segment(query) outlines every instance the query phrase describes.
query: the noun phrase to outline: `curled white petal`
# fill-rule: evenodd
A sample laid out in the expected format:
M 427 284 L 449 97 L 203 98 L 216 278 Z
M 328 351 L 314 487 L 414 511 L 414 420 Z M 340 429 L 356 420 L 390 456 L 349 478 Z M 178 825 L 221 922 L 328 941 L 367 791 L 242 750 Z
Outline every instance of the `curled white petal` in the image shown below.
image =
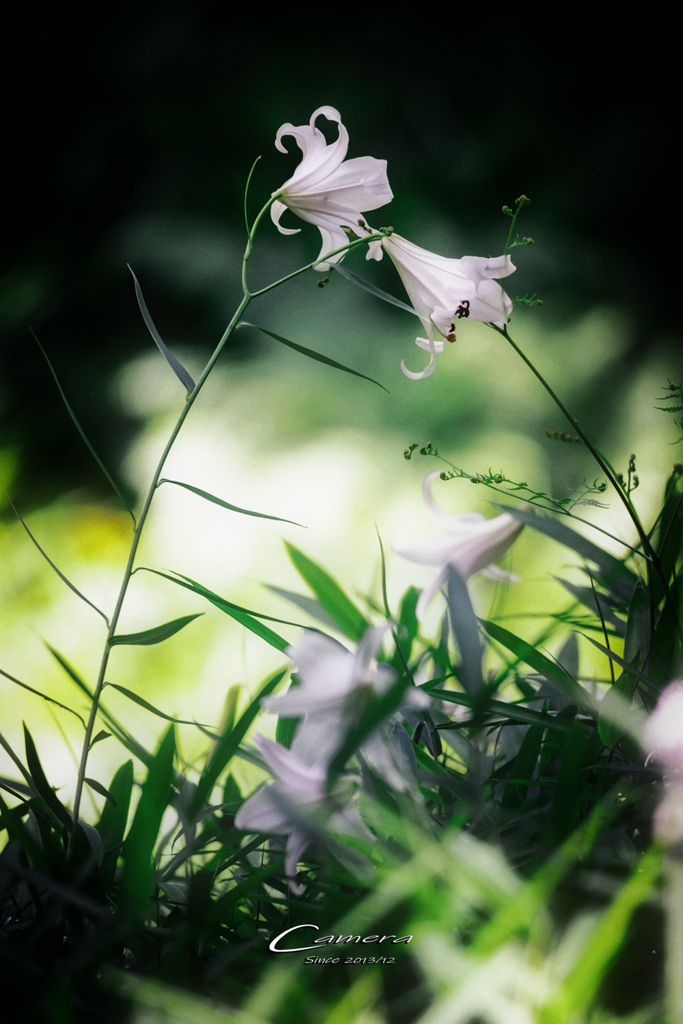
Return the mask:
M 433 360 L 434 354 L 443 352 L 443 339 L 453 340 L 454 331 L 461 318 L 500 324 L 507 323 L 513 304 L 496 280 L 510 275 L 515 269 L 508 255 L 492 258 L 466 256 L 459 259 L 443 257 L 418 246 L 394 232 L 383 238 L 381 244 L 395 264 L 414 309 L 428 328 L 428 339 L 415 339 L 419 346 L 430 350 L 432 357 L 426 370 L 415 375 L 402 364 L 402 371 L 412 379 L 423 379 L 434 371 Z M 441 336 L 440 341 L 434 342 L 433 330 Z
M 348 133 L 337 110 L 329 106 L 322 106 L 315 110 L 308 125 L 295 126 L 289 123 L 282 125 L 276 134 L 276 149 L 287 152 L 281 140 L 286 136 L 293 136 L 302 153 L 302 159 L 294 174 L 272 195 L 279 195 L 270 215 L 282 233 L 291 233 L 291 229 L 283 229 L 279 223 L 283 207 L 288 207 L 300 218 L 317 226 L 321 230 L 322 244 L 319 259 L 347 244 L 348 238 L 342 229 L 346 227 L 361 237 L 372 232 L 364 219 L 364 212 L 384 205 L 393 198 L 386 174 L 386 161 L 367 156 L 345 160 L 348 147 Z M 338 139 L 329 144 L 315 122 L 320 115 L 338 124 Z M 337 257 L 317 264 L 316 269 L 324 271 L 341 257 Z M 377 258 L 375 248 L 372 257 Z

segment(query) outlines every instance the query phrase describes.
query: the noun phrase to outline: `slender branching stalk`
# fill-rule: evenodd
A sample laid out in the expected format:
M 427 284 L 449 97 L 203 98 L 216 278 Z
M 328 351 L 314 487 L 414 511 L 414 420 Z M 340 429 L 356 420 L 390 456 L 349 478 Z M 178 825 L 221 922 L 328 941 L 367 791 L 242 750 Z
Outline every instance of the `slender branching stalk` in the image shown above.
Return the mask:
M 277 192 L 268 201 L 259 212 L 249 230 L 242 265 L 243 297 L 194 388 L 190 391 L 158 461 L 137 521 L 129 554 L 114 610 L 110 620 L 85 731 L 73 806 L 73 822 L 77 824 L 88 758 L 101 696 L 104 687 L 110 652 L 130 580 L 134 570 L 134 563 L 148 514 L 168 456 L 190 411 L 231 335 L 240 325 L 240 320 L 252 299 L 264 294 L 335 256 L 382 237 L 381 233 L 362 238 L 353 239 L 348 244 L 302 267 L 271 284 L 251 293 L 247 281 L 247 262 L 252 251 L 255 233 L 263 217 L 279 197 Z

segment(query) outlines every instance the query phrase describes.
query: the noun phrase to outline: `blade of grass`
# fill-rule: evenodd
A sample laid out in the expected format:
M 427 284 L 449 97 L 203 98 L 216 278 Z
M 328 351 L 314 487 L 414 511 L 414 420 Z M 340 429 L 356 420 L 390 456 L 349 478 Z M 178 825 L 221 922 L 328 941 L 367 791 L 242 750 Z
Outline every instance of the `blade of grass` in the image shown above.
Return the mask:
M 242 321 L 240 326 L 251 327 L 298 352 L 314 360 L 347 373 L 369 381 L 388 393 L 388 389 L 382 384 L 370 377 L 346 366 L 332 359 L 305 347 L 291 341 L 273 332 L 254 324 Z
M 296 525 L 302 528 L 308 528 L 301 524 L 291 520 L 277 516 L 246 509 L 233 505 L 202 489 L 184 482 L 164 478 L 159 481 L 158 487 L 165 483 L 169 483 L 186 489 L 194 493 L 208 501 L 227 509 L 245 515 L 267 519 Z
M 30 330 L 46 361 L 68 413 L 83 441 L 118 497 L 132 518 L 134 529 L 137 525 L 136 518 L 130 506 L 122 494 L 110 473 L 106 468 L 88 439 L 67 399 L 51 362 L 33 330 Z
M 12 509 L 35 547 L 67 587 L 102 617 L 109 627 L 109 620 L 107 616 L 77 588 L 70 581 L 61 571 L 49 557 L 45 551 L 38 542 L 32 533 L 9 497 L 7 492 L 3 492 Z

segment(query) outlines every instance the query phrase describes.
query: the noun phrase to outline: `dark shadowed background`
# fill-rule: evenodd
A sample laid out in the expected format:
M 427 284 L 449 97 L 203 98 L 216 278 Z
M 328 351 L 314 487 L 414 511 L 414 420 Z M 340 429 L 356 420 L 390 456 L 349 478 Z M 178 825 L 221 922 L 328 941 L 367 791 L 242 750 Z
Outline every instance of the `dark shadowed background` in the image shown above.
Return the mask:
M 243 242 L 242 191 L 252 160 L 262 154 L 251 192 L 253 210 L 289 175 L 297 160 L 277 154 L 272 141 L 281 122 L 304 123 L 319 104 L 336 105 L 351 133 L 350 155 L 385 156 L 396 200 L 375 219 L 446 255 L 500 253 L 508 226 L 499 209 L 523 192 L 533 199 L 519 230 L 535 238 L 535 249 L 519 250 L 512 294 L 540 293 L 544 329 L 567 328 L 593 307 L 622 309 L 629 323 L 616 360 L 606 360 L 583 387 L 576 412 L 606 423 L 624 414 L 618 395 L 646 359 L 659 352 L 673 374 L 680 363 L 676 328 L 674 176 L 678 174 L 680 138 L 675 128 L 672 49 L 661 26 L 598 23 L 574 5 L 530 17 L 513 5 L 459 5 L 440 15 L 414 6 L 401 14 L 337 7 L 234 13 L 230 5 L 209 0 L 179 0 L 84 7 L 69 4 L 15 10 L 4 27 L 2 50 L 5 206 L 0 304 L 0 447 L 5 453 L 3 478 L 25 510 L 78 485 L 95 494 L 108 488 L 61 408 L 52 379 L 28 328 L 32 326 L 51 357 L 89 436 L 114 471 L 141 423 L 112 398 L 111 374 L 151 343 L 139 316 L 126 263 L 139 275 L 150 308 L 165 339 L 205 356 L 222 332 L 238 297 L 236 272 Z M 294 240 L 278 239 L 267 225 L 262 248 L 266 281 L 274 245 L 295 265 L 317 254 L 317 231 L 306 230 Z M 325 315 L 320 294 L 308 290 L 329 354 L 344 354 L 343 326 Z M 225 363 L 249 360 L 269 344 L 243 331 L 225 354 Z M 406 317 L 392 320 L 406 339 L 392 351 L 392 365 L 415 356 Z M 374 280 L 401 294 L 389 267 L 379 267 Z M 567 350 L 566 373 L 581 373 Z M 467 429 L 453 411 L 449 427 Z

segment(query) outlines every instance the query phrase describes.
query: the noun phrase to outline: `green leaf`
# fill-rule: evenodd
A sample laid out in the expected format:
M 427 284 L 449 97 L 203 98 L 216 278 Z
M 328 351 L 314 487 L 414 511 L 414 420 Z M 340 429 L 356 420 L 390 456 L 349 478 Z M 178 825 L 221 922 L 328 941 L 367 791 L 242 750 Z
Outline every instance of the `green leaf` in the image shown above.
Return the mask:
M 298 725 L 301 719 L 299 718 L 286 718 L 279 715 L 276 729 L 275 738 L 278 743 L 285 747 L 290 748 Z
M 154 871 L 152 857 L 163 815 L 171 797 L 175 748 L 174 727 L 170 726 L 150 764 L 133 821 L 122 848 L 123 866 L 121 888 L 124 905 L 136 916 L 142 916 L 153 894 Z
M 250 516 L 287 523 L 305 528 L 302 524 L 278 516 L 266 514 L 246 509 L 233 505 L 198 487 L 179 481 L 164 478 L 160 480 L 157 486 L 167 483 L 182 487 L 219 506 L 238 513 Z
M 572 529 L 563 522 L 548 516 L 540 516 L 525 510 L 495 503 L 496 506 L 507 512 L 519 521 L 576 552 L 583 558 L 595 564 L 599 569 L 601 583 L 623 601 L 629 601 L 638 578 L 618 559 Z
M 124 837 L 134 781 L 133 762 L 129 759 L 118 768 L 107 791 L 110 798 L 105 802 L 100 819 L 96 827 L 102 839 L 105 851 L 102 868 L 103 874 L 109 878 L 113 877 L 118 857 L 118 848 Z
M 203 613 L 187 615 L 147 630 L 132 634 L 120 635 L 113 636 L 110 641 L 110 646 L 121 645 L 152 645 L 162 642 L 172 636 Z
M 285 546 L 292 562 L 297 570 L 337 625 L 346 636 L 355 641 L 359 640 L 370 624 L 360 611 L 344 592 L 336 581 L 323 569 L 290 543 L 285 541 Z
M 305 612 L 312 618 L 316 619 L 328 628 L 336 628 L 336 623 L 317 600 L 308 596 L 299 594 L 284 588 L 268 584 L 260 584 L 274 594 L 287 600 Z
M 242 321 L 240 326 L 252 327 L 272 338 L 300 353 L 314 360 L 356 376 L 375 384 L 389 394 L 388 389 L 383 385 L 369 376 L 347 367 L 321 354 L 288 340 L 283 337 L 257 325 Z
M 521 704 L 508 703 L 487 698 L 486 707 L 489 714 L 494 714 L 505 720 L 529 724 L 538 724 L 550 729 L 565 733 L 569 731 L 569 724 L 557 715 L 553 715 L 543 712 L 538 712 L 525 707 Z M 419 688 L 423 689 L 432 696 L 439 699 L 466 707 L 474 711 L 480 709 L 480 701 L 465 694 L 450 690 L 430 689 L 424 685 Z M 455 722 L 438 726 L 439 730 L 455 729 L 460 728 L 462 723 Z
M 284 669 L 268 678 L 234 726 L 231 721 L 214 747 L 211 757 L 202 773 L 196 789 L 190 813 L 190 819 L 194 818 L 204 805 L 220 775 L 235 754 L 260 710 L 260 700 L 274 690 L 286 674 Z
M 610 624 L 619 636 L 624 636 L 625 623 L 623 619 L 618 617 L 612 610 L 608 604 L 608 599 L 606 595 L 595 591 L 593 587 L 578 586 L 557 576 L 552 577 L 559 583 L 578 601 L 600 618 L 600 612 L 605 622 Z
M 159 717 L 175 724 L 185 724 L 197 726 L 197 722 L 193 720 L 182 720 L 169 715 L 163 712 L 147 701 L 127 688 L 117 684 L 111 683 L 107 683 L 108 686 L 117 690 L 122 693 L 135 703 Z M 207 725 L 206 728 L 211 728 Z
M 99 713 L 106 722 L 115 736 L 124 747 L 148 767 L 152 760 L 152 754 L 148 751 L 130 734 L 124 728 L 100 700 Z M 61 667 L 78 688 L 91 700 L 93 699 L 93 692 L 72 666 L 68 662 L 61 653 L 46 643 L 47 648 Z
M 254 616 L 277 622 L 304 628 L 297 623 L 293 623 L 251 611 L 243 608 L 230 602 L 209 590 L 190 578 L 178 574 L 172 576 L 157 570 L 145 570 L 157 574 L 179 586 L 181 586 L 202 597 L 246 627 L 279 651 L 284 652 L 289 643 L 272 630 L 257 620 Z
M 641 856 L 631 876 L 612 899 L 595 927 L 591 930 L 575 963 L 558 988 L 556 993 L 545 1009 L 544 1020 L 549 1024 L 562 1024 L 583 1015 L 584 1009 L 592 1004 L 609 967 L 620 948 L 626 940 L 632 915 L 643 902 L 649 899 L 656 890 L 662 866 L 663 849 L 656 844 Z
M 135 515 L 119 489 L 113 478 L 104 465 L 91 444 L 81 426 L 62 388 L 51 362 L 33 330 L 30 330 L 45 359 L 70 417 L 82 439 L 101 470 L 130 515 L 135 529 L 137 525 Z
M 656 551 L 661 561 L 664 576 L 669 580 L 674 571 L 680 554 L 683 541 L 683 493 L 678 492 L 678 484 L 681 478 L 679 474 L 673 473 L 667 482 L 657 540 Z M 659 591 L 661 585 L 658 581 L 657 586 Z
M 53 570 L 66 586 L 84 602 L 102 617 L 109 627 L 109 621 L 106 615 L 95 605 L 80 591 L 69 580 L 49 557 L 33 535 L 6 492 L 4 492 L 8 502 L 24 529 L 30 539 L 36 548 Z
M 379 288 L 359 275 L 351 271 L 347 267 L 333 263 L 329 265 L 344 277 L 351 282 L 374 296 L 411 314 L 419 317 L 420 315 L 413 307 L 396 298 L 389 293 Z
M 482 664 L 483 651 L 476 617 L 473 610 L 466 582 L 450 563 L 447 567 L 447 584 L 448 606 L 451 623 L 460 654 L 459 680 L 465 692 L 472 696 L 480 693 L 483 687 Z
M 177 377 L 186 389 L 189 396 L 195 387 L 194 379 L 176 357 L 170 351 L 161 338 L 155 326 L 147 307 L 138 281 L 130 265 L 128 267 L 133 277 L 137 301 L 144 321 L 152 337 L 160 351 Z
M 116 806 L 117 802 L 114 796 L 100 783 L 96 780 L 88 777 L 84 777 L 84 782 L 97 793 L 109 800 Z
M 44 772 L 33 740 L 25 722 L 23 726 L 24 731 L 27 765 L 36 790 L 46 805 L 56 818 L 60 822 L 70 830 L 72 825 L 72 817 L 58 798 L 54 790 L 50 785 Z
M 588 695 L 578 683 L 563 669 L 530 644 L 494 622 L 480 619 L 481 624 L 488 634 L 512 652 L 520 660 L 544 676 L 559 684 L 566 694 L 584 710 L 595 716 L 596 712 Z
M 89 749 L 91 749 L 97 743 L 109 738 L 112 734 L 104 730 L 100 730 L 97 734 L 91 741 Z
M 20 759 L 4 736 L 0 732 L 0 744 L 21 773 L 25 779 L 32 793 L 37 793 L 37 789 L 31 776 L 27 769 L 23 764 Z
M 85 720 L 75 710 L 44 694 L 30 686 L 22 682 L 0 668 L 0 674 L 20 687 L 40 697 L 46 701 L 52 703 L 76 716 L 80 721 L 85 729 Z
M 646 664 L 649 657 L 652 638 L 649 597 L 643 581 L 639 579 L 637 583 L 629 606 L 624 645 L 624 660 L 642 670 Z
M 502 798 L 501 806 L 509 810 L 519 810 L 520 806 L 524 804 L 529 786 L 534 784 L 532 778 L 541 749 L 541 744 L 545 730 L 543 726 L 537 725 L 531 725 L 526 731 L 517 753 L 513 759 L 511 770 L 514 778 L 530 780 L 529 785 L 523 784 L 511 785 L 507 786 Z

